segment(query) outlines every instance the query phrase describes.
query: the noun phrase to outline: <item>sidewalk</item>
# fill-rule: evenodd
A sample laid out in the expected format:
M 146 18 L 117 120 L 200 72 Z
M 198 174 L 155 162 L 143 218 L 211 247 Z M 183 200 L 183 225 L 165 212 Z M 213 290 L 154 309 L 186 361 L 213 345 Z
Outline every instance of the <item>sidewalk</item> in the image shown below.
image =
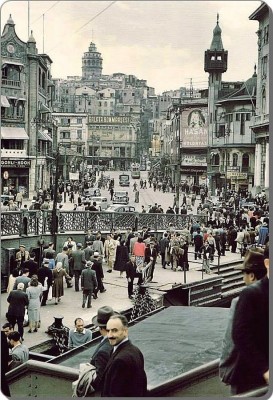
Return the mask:
M 69 328 L 73 328 L 75 318 L 80 317 L 84 320 L 85 325 L 91 324 L 92 317 L 96 315 L 99 308 L 105 305 L 111 306 L 116 311 L 123 311 L 133 307 L 133 302 L 128 298 L 127 285 L 127 281 L 124 272 L 124 277 L 120 277 L 119 271 L 113 271 L 111 274 L 106 272 L 106 266 L 104 263 L 104 284 L 107 291 L 103 293 L 98 293 L 98 299 L 92 301 L 92 309 L 82 308 L 82 291 L 75 292 L 74 287 L 67 289 L 64 284 L 64 295 L 58 305 L 55 305 L 55 298 L 47 302 L 47 306 L 41 308 L 41 327 L 37 333 L 28 333 L 28 327 L 24 327 L 24 344 L 31 347 L 52 338 L 51 336 L 45 333 L 47 327 L 54 322 L 54 317 L 63 316 L 63 324 Z M 173 284 L 184 284 L 184 272 L 173 272 L 168 266 L 166 270 L 161 267 L 161 259 L 158 258 L 155 268 L 154 277 L 154 281 L 149 283 L 149 287 L 156 290 L 158 287 L 162 291 L 171 289 Z M 190 269 L 186 274 L 187 283 L 201 280 L 202 276 L 200 270 L 201 264 L 193 263 L 193 254 L 189 254 Z M 8 308 L 7 297 L 7 293 L 1 293 L 1 327 L 6 321 L 5 315 Z M 227 252 L 225 257 L 221 257 L 221 263 L 225 263 L 241 259 L 240 254 Z M 217 257 L 213 263 L 217 266 Z

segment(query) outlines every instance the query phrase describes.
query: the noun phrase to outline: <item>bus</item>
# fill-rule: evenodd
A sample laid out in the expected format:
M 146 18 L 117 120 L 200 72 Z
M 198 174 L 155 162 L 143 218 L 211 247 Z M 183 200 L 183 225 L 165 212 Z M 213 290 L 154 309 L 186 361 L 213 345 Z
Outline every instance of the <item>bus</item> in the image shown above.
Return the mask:
M 140 179 L 140 164 L 136 163 L 132 163 L 131 166 L 131 177 L 134 179 Z

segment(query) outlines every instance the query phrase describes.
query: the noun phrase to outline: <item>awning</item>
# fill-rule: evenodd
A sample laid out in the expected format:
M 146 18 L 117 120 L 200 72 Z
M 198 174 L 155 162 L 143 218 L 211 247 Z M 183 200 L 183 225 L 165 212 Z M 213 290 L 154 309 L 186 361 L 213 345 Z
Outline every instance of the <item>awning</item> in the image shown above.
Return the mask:
M 6 96 L 2 95 L 1 96 L 1 107 L 10 107 L 9 101 L 8 100 Z
M 4 139 L 14 139 L 29 140 L 29 138 L 24 128 L 16 127 L 5 127 L 1 126 L 1 138 Z
M 24 68 L 24 64 L 20 63 L 20 62 L 8 60 L 8 62 L 6 59 L 4 62 L 3 60 L 2 66 L 3 68 L 6 64 L 20 66 L 18 67 Z
M 40 113 L 51 113 L 51 111 L 46 105 L 42 103 L 40 109 Z
M 42 140 L 43 141 L 48 141 L 52 142 L 52 138 L 45 132 L 47 131 L 39 131 L 38 134 L 38 139 Z

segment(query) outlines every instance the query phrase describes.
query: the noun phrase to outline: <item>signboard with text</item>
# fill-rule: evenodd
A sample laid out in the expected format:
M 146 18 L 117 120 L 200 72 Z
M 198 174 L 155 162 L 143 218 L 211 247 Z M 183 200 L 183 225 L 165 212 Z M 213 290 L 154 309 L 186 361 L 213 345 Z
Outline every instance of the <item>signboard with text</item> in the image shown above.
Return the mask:
M 184 148 L 206 148 L 208 144 L 208 120 L 207 107 L 203 107 L 201 108 L 193 108 L 189 110 L 183 110 L 181 117 L 181 147 Z
M 88 118 L 88 123 L 91 124 L 130 124 L 131 120 L 131 118 L 127 116 L 109 116 L 89 115 Z
M 2 158 L 1 163 L 1 167 L 6 167 L 23 168 L 30 168 L 31 166 L 31 160 L 3 160 Z

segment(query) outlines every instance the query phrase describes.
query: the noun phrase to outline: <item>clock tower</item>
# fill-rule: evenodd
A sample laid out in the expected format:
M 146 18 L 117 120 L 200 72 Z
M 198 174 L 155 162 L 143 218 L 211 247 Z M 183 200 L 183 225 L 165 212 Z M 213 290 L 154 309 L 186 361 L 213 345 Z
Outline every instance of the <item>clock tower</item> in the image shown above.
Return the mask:
M 208 101 L 209 123 L 209 143 L 213 133 L 217 127 L 217 123 L 215 113 L 215 104 L 219 97 L 219 93 L 221 89 L 222 81 L 222 73 L 227 72 L 227 66 L 228 52 L 224 50 L 221 35 L 222 30 L 219 25 L 219 14 L 217 14 L 217 22 L 216 26 L 213 31 L 213 38 L 211 44 L 210 49 L 205 51 L 204 68 L 205 72 L 209 72 L 209 86 Z

